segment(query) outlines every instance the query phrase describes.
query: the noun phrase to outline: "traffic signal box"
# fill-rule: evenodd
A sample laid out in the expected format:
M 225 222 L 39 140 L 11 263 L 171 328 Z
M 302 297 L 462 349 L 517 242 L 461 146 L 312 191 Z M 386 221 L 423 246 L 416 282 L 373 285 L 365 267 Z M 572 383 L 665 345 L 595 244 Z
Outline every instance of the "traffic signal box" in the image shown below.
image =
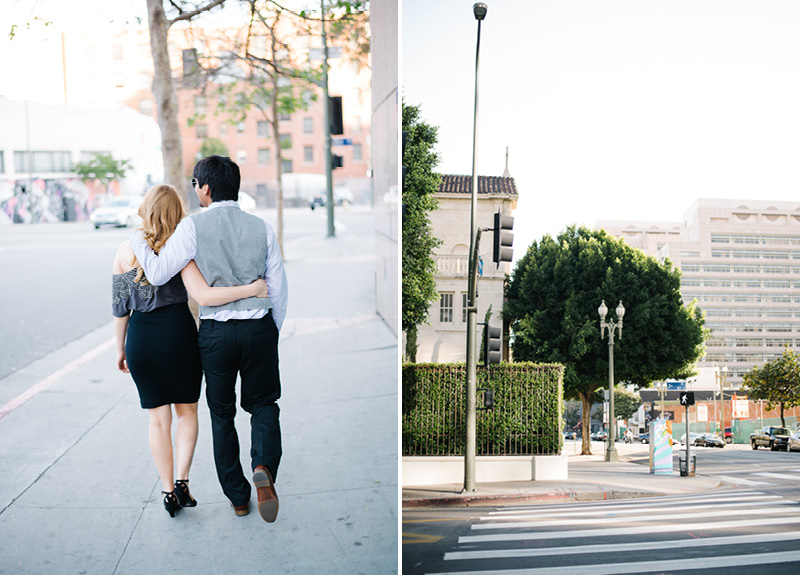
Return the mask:
M 494 214 L 494 233 L 493 260 L 498 266 L 502 262 L 511 262 L 513 258 L 513 233 L 512 233 L 514 218 L 510 216 L 503 215 L 499 212 Z

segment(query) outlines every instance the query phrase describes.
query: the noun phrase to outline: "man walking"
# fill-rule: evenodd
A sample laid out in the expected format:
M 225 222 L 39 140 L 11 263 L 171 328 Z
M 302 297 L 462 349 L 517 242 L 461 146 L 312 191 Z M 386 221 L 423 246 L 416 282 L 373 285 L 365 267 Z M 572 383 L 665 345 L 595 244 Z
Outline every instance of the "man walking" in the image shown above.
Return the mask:
M 199 343 L 206 384 L 206 395 L 211 417 L 215 464 L 219 481 L 237 516 L 248 515 L 251 487 L 242 470 L 238 435 L 235 428 L 236 398 L 235 386 L 237 375 L 241 377 L 241 407 L 250 414 L 253 482 L 256 487 L 259 513 L 268 522 L 275 521 L 278 511 L 278 499 L 274 486 L 282 453 L 279 414 L 280 381 L 278 363 L 278 335 L 286 314 L 287 282 L 279 247 L 271 226 L 259 218 L 241 211 L 237 202 L 241 176 L 237 164 L 229 158 L 213 155 L 200 160 L 193 170 L 192 184 L 202 206 L 209 209 L 184 219 L 157 255 L 150 249 L 138 231 L 131 235 L 131 242 L 136 256 L 151 284 L 164 284 L 193 258 L 210 286 L 244 285 L 262 277 L 268 285 L 269 298 L 249 298 L 214 307 L 200 307 Z

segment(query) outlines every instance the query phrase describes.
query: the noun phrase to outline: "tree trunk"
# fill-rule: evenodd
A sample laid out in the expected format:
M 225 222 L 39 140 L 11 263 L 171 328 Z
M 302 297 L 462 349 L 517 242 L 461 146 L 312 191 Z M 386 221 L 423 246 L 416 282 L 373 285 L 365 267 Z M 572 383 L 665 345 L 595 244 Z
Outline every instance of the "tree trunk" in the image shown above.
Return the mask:
M 786 427 L 784 409 L 784 405 L 782 401 L 779 405 L 780 405 L 780 409 L 781 425 L 782 427 Z
M 416 353 L 418 349 L 418 343 L 417 339 L 418 331 L 418 326 L 413 326 L 408 330 L 406 332 L 406 348 L 405 350 L 406 360 L 411 363 L 416 363 Z
M 590 436 L 591 432 L 591 423 L 592 393 L 588 394 L 580 393 L 579 396 L 582 406 L 582 440 L 581 455 L 592 455 L 591 450 Z
M 182 154 L 182 144 L 179 127 L 177 98 L 170 64 L 167 38 L 169 25 L 163 7 L 162 0 L 147 0 L 151 50 L 154 67 L 153 91 L 156 101 L 158 123 L 161 133 L 162 154 L 164 170 L 164 182 L 176 188 L 188 211 L 187 183 Z
M 282 181 L 283 165 L 282 144 L 280 140 L 278 100 L 279 89 L 277 73 L 273 71 L 271 76 L 273 92 L 271 104 L 271 124 L 273 131 L 273 136 L 276 146 L 277 201 L 277 226 L 276 233 L 279 246 L 283 259 L 287 257 L 283 249 L 283 207 L 284 199 Z M 274 28 L 270 28 L 271 46 L 271 57 L 275 62 L 278 49 Z

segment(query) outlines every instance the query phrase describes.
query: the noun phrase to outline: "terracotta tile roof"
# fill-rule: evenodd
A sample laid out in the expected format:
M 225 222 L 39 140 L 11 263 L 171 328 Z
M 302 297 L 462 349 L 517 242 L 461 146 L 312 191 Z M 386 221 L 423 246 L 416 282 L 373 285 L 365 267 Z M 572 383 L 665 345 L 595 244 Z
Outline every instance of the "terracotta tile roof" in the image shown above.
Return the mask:
M 518 196 L 516 185 L 514 179 L 510 177 L 478 176 L 478 194 L 502 194 L 512 196 Z M 468 175 L 442 175 L 438 193 L 461 193 L 470 194 L 472 177 Z

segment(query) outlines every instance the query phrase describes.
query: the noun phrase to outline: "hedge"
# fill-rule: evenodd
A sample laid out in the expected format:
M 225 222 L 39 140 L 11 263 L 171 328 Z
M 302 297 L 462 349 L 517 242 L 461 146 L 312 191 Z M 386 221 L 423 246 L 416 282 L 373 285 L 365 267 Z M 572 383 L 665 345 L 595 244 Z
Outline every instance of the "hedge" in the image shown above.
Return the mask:
M 477 411 L 477 455 L 510 455 L 559 454 L 561 447 L 561 422 L 564 366 L 557 364 L 520 363 L 504 363 L 487 368 L 479 366 L 477 372 L 477 387 L 493 389 L 494 395 L 494 409 Z M 402 455 L 463 455 L 465 448 L 465 411 L 466 365 L 462 363 L 450 364 L 404 364 L 402 370 Z M 479 391 L 477 403 L 479 408 L 483 405 Z

